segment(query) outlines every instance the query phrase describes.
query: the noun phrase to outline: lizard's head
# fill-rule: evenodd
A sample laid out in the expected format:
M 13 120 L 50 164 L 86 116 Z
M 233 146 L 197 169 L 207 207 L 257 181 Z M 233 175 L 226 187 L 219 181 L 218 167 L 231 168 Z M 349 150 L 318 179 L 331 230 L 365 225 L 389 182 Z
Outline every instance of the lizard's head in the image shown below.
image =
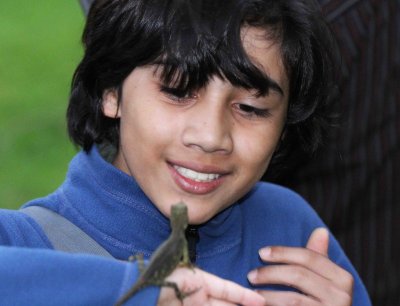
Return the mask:
M 182 202 L 179 202 L 179 203 L 172 205 L 171 210 L 171 217 L 170 215 L 171 222 L 175 227 L 186 229 L 186 228 L 188 224 L 188 210 L 186 204 Z

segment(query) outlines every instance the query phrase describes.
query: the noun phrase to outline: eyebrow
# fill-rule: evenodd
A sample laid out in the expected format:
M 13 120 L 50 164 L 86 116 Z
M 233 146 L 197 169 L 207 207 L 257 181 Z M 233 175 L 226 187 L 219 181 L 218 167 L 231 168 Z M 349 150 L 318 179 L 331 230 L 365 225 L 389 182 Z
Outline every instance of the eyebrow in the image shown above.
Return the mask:
M 266 76 L 267 79 L 269 83 L 269 86 L 265 94 L 264 95 L 268 94 L 269 89 L 270 89 L 276 92 L 282 96 L 285 96 L 283 89 L 281 87 L 278 82 L 271 78 L 272 77 Z
M 283 97 L 285 96 L 284 92 L 282 88 L 277 81 L 271 78 L 270 76 L 266 75 L 265 76 L 265 77 L 268 81 L 269 85 L 267 89 L 266 90 L 262 90 L 258 89 L 258 93 L 257 96 L 267 96 L 270 89 L 279 94 Z M 167 66 L 165 62 L 161 59 L 157 59 L 153 64 L 154 65 L 158 66 L 157 67 L 154 72 L 154 74 L 156 74 L 159 68 L 164 69 L 165 66 Z

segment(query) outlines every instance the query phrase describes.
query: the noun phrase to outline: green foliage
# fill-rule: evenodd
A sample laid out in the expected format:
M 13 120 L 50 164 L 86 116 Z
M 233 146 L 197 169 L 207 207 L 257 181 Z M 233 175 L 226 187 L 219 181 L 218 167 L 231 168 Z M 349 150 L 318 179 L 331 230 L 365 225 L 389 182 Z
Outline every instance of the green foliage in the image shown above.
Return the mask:
M 68 164 L 76 150 L 70 142 L 66 133 L 65 112 L 67 105 L 72 74 L 82 54 L 80 39 L 84 21 L 84 17 L 78 2 L 73 0 L 61 1 L 35 0 L 30 1 L 0 0 L 0 208 L 16 208 L 28 200 L 45 195 L 52 191 L 63 181 Z

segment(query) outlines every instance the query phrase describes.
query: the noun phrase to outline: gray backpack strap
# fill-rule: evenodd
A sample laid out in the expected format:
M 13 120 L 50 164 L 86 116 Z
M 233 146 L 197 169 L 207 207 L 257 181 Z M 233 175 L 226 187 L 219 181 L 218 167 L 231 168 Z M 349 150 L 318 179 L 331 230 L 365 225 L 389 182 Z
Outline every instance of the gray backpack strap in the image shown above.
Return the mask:
M 34 219 L 42 229 L 56 250 L 72 253 L 86 253 L 108 257 L 114 257 L 109 253 L 94 240 L 78 227 L 62 216 L 46 208 L 38 206 L 28 206 L 30 207 L 22 208 L 20 211 Z

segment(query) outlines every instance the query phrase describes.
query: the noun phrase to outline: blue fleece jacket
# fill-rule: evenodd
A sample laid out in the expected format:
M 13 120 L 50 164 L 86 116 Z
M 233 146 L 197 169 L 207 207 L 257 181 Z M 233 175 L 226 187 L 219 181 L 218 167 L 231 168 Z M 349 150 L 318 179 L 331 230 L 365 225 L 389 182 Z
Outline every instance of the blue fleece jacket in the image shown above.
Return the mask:
M 52 246 L 38 225 L 29 217 L 18 211 L 1 210 L 0 215 L 0 244 L 8 247 L 0 247 L 0 295 L 7 305 L 35 304 L 80 305 L 111 305 L 133 284 L 138 274 L 136 264 L 82 254 L 73 255 L 51 250 Z M 81 152 L 72 160 L 65 182 L 53 193 L 46 197 L 29 202 L 26 206 L 39 205 L 50 209 L 64 216 L 88 234 L 117 259 L 126 260 L 131 254 L 142 253 L 147 259 L 168 236 L 170 231 L 168 219 L 160 213 L 143 192 L 134 179 L 105 161 L 94 146 L 88 154 Z M 259 259 L 258 250 L 262 247 L 270 245 L 304 246 L 315 227 L 325 226 L 312 208 L 297 194 L 280 186 L 259 182 L 245 197 L 198 228 L 199 238 L 196 248 L 196 265 L 205 270 L 250 288 L 252 288 L 246 277 L 250 270 L 266 264 Z M 330 236 L 329 258 L 353 274 L 355 281 L 353 306 L 370 306 L 368 295 L 356 272 L 335 239 Z M 155 305 L 159 294 L 159 288 L 151 287 L 142 291 L 130 301 L 131 305 Z

